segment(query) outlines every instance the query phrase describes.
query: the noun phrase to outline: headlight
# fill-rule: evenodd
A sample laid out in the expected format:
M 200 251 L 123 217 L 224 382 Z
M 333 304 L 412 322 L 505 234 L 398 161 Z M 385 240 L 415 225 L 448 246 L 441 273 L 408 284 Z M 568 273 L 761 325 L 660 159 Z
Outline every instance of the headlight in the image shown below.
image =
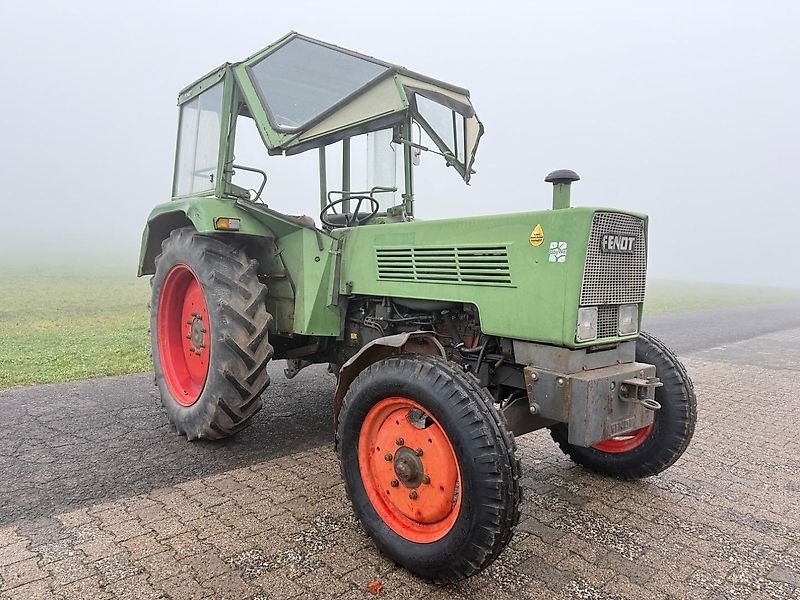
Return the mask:
M 598 311 L 596 307 L 586 307 L 578 309 L 578 318 L 576 336 L 577 342 L 583 342 L 593 340 L 597 338 L 597 327 Z
M 637 332 L 638 328 L 638 305 L 634 304 L 632 305 L 621 305 L 618 309 L 618 333 L 620 336 L 629 335 Z

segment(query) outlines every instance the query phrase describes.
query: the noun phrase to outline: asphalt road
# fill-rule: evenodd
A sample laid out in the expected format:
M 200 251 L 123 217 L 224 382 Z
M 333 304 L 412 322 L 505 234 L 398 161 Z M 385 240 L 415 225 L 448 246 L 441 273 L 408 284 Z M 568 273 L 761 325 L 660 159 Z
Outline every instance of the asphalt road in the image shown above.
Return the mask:
M 680 355 L 684 355 L 779 331 L 800 327 L 800 304 L 776 304 L 772 305 L 758 305 L 696 311 L 687 313 L 677 313 L 644 318 L 643 328 L 668 343 L 673 350 Z
M 147 492 L 152 489 L 243 466 L 333 442 L 331 402 L 335 379 L 321 367 L 310 367 L 290 381 L 283 378 L 282 363 L 269 366 L 273 382 L 266 392 L 265 407 L 255 418 L 252 426 L 231 440 L 215 443 L 201 442 L 189 443 L 171 431 L 153 385 L 151 373 L 9 390 L 0 395 L 0 525 L 61 512 L 103 501 Z M 728 344 L 775 331 L 800 327 L 800 305 L 762 305 L 646 318 L 645 328 L 664 340 L 680 355 L 702 352 L 721 353 L 730 361 L 771 361 L 769 349 L 755 351 L 726 349 Z M 786 361 L 797 360 L 797 349 L 787 348 Z

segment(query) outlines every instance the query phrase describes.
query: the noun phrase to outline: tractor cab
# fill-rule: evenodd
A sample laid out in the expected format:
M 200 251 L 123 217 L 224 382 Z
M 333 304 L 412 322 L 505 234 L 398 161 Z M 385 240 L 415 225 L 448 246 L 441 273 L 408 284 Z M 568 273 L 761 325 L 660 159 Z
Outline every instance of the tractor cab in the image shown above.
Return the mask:
M 239 64 L 225 64 L 179 93 L 180 121 L 172 198 L 214 194 L 218 198 L 236 198 L 246 201 L 262 201 L 268 174 L 254 166 L 236 163 L 235 138 L 238 120 L 251 119 L 270 155 L 292 155 L 317 149 L 319 165 L 320 223 L 325 230 L 371 223 L 407 221 L 413 217 L 413 167 L 419 163 L 421 152 L 436 153 L 468 183 L 483 128 L 471 104 L 468 91 L 392 64 L 292 32 Z M 359 150 L 366 145 L 366 186 L 354 185 L 352 162 L 364 154 L 355 155 L 357 145 Z M 258 189 L 248 190 L 241 184 L 241 172 L 254 172 L 263 176 Z M 341 164 L 341 181 L 329 181 L 330 161 Z M 333 155 L 334 144 L 341 146 L 341 154 Z

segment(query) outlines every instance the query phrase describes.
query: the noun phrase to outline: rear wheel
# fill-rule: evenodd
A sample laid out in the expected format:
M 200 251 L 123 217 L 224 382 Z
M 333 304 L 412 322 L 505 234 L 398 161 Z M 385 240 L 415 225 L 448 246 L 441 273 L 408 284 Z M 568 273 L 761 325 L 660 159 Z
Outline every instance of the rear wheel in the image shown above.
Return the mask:
M 658 474 L 673 464 L 687 448 L 693 435 L 696 419 L 696 399 L 692 383 L 684 367 L 672 351 L 662 341 L 642 331 L 636 345 L 636 361 L 654 365 L 663 386 L 656 389 L 656 399 L 661 405 L 661 409 L 655 412 L 653 424 L 630 433 L 605 440 L 588 449 L 569 444 L 567 425 L 559 424 L 550 429 L 552 436 L 563 452 L 578 464 L 596 472 L 625 479 L 638 479 Z
M 269 382 L 266 365 L 272 355 L 272 346 L 268 343 L 267 331 L 271 318 L 265 307 L 266 288 L 257 278 L 257 262 L 249 259 L 241 250 L 219 239 L 199 234 L 189 227 L 173 231 L 162 245 L 162 252 L 156 259 L 156 272 L 152 281 L 151 320 L 151 340 L 156 383 L 169 418 L 179 433 L 190 439 L 216 439 L 229 436 L 245 427 L 262 406 L 260 395 Z
M 492 399 L 478 384 L 441 359 L 419 355 L 406 355 L 375 362 L 358 376 L 348 391 L 339 416 L 337 437 L 342 474 L 356 514 L 381 552 L 419 576 L 435 582 L 453 582 L 468 576 L 489 565 L 509 542 L 519 517 L 520 493 L 520 466 L 515 454 L 515 444 L 502 419 L 492 405 Z

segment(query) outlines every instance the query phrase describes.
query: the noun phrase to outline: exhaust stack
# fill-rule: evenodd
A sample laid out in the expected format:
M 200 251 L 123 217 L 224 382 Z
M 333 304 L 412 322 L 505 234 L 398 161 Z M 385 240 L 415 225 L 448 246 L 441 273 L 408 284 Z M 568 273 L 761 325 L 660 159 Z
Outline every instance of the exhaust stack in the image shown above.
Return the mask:
M 570 208 L 570 193 L 571 183 L 580 179 L 577 173 L 568 169 L 562 169 L 553 171 L 547 175 L 544 181 L 553 184 L 553 200 L 552 207 L 554 210 Z

